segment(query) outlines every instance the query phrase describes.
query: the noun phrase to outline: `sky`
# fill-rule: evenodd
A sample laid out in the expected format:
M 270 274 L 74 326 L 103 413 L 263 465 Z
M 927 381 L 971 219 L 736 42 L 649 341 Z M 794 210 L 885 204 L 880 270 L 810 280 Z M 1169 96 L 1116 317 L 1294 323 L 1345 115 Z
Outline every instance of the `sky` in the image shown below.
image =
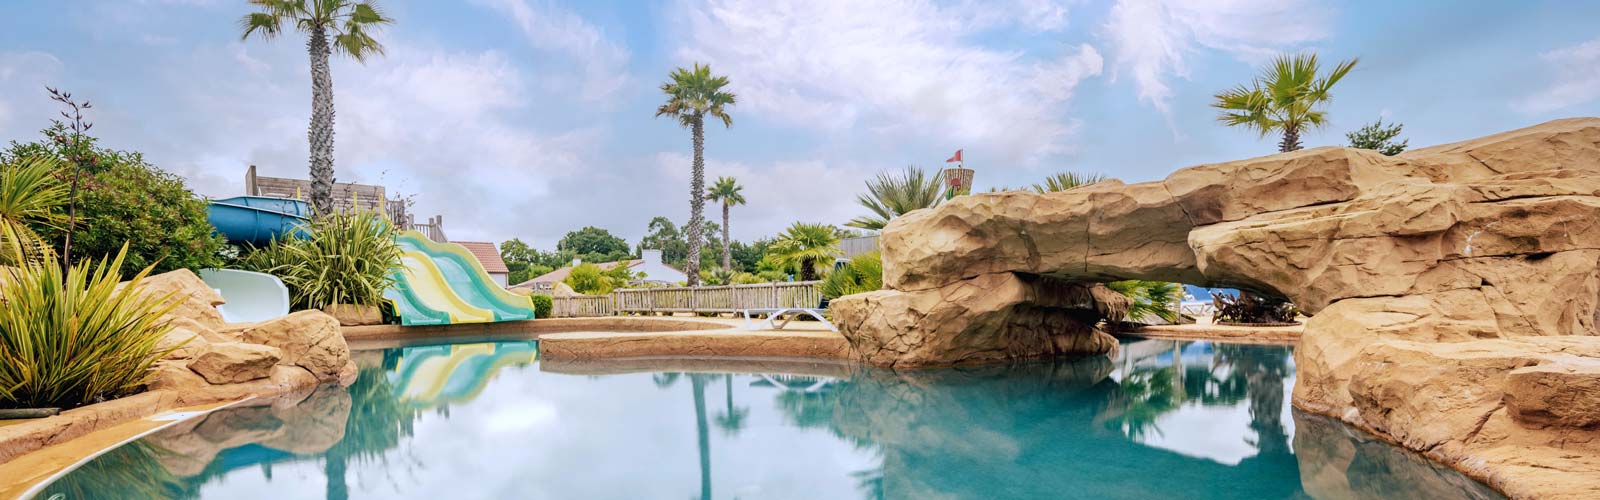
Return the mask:
M 690 136 L 674 122 L 652 116 L 662 100 L 659 86 L 673 68 L 700 62 L 731 78 L 733 127 L 706 127 L 707 177 L 734 176 L 744 187 L 748 205 L 733 208 L 731 230 L 740 241 L 773 235 L 795 221 L 842 224 L 864 212 L 854 201 L 867 178 L 912 164 L 935 169 L 961 148 L 978 186 L 1024 186 L 1058 171 L 1097 172 L 1129 182 L 1158 180 L 1182 167 L 1272 154 L 1276 139 L 1221 126 L 1209 105 L 1215 92 L 1246 82 L 1275 54 L 1313 50 L 1328 63 L 1359 57 L 1357 68 L 1335 88 L 1328 126 L 1302 137 L 1308 147 L 1345 144 L 1344 134 L 1376 119 L 1401 123 L 1412 147 L 1457 141 L 1564 117 L 1600 115 L 1600 2 L 1205 0 L 988 0 L 671 0 L 667 1 L 389 0 L 378 3 L 397 22 L 377 35 L 387 54 L 361 63 L 343 57 L 333 60 L 337 180 L 386 185 L 392 193 L 416 194 L 418 219 L 441 214 L 451 240 L 499 241 L 516 237 L 548 250 L 569 230 L 598 225 L 637 244 L 652 216 L 689 219 Z M 0 141 L 35 141 L 58 109 L 44 91 L 48 84 L 95 103 L 90 118 L 104 146 L 142 152 L 155 165 L 184 176 L 196 193 L 217 198 L 244 194 L 244 171 L 253 163 L 264 175 L 305 178 L 310 97 L 309 65 L 303 35 L 241 41 L 236 21 L 252 9 L 244 0 L 12 0 L 0 3 Z

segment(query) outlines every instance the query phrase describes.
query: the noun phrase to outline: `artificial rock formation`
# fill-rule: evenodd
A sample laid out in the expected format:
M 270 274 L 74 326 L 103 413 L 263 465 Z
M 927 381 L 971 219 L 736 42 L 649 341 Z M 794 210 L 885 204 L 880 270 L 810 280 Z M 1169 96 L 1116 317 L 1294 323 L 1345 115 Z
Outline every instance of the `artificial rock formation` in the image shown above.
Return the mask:
M 1574 118 L 1389 157 L 1367 150 L 1327 147 L 1178 170 L 1162 181 L 1133 184 L 1110 182 L 1058 193 L 1003 192 L 967 196 L 897 218 L 882 234 L 886 290 L 833 301 L 856 358 L 881 365 L 950 363 L 1105 350 L 1090 327 L 1056 328 L 1050 335 L 1078 335 L 1078 341 L 1015 343 L 1017 328 L 995 335 L 994 324 L 1029 325 L 1050 314 L 1012 284 L 1046 279 L 1076 282 L 1145 279 L 1246 288 L 1286 295 L 1310 316 L 1298 351 L 1294 404 L 1378 432 L 1490 481 L 1514 496 L 1545 496 L 1571 490 L 1600 497 L 1600 454 L 1586 443 L 1600 442 L 1600 406 L 1594 367 L 1600 358 L 1600 283 L 1600 118 Z M 1006 320 L 961 327 L 932 311 L 950 311 L 977 317 L 1005 314 Z M 1567 479 L 1565 483 L 1529 479 L 1542 470 Z
M 226 324 L 216 306 L 224 304 L 222 297 L 189 270 L 179 270 L 145 278 L 141 292 L 156 297 L 169 297 L 178 303 L 163 319 L 172 328 L 158 344 L 158 350 L 171 350 L 155 364 L 148 388 L 154 390 L 175 390 L 191 401 L 224 400 L 253 394 L 264 395 L 353 379 L 356 369 L 336 318 L 320 311 L 303 311 L 258 323 Z

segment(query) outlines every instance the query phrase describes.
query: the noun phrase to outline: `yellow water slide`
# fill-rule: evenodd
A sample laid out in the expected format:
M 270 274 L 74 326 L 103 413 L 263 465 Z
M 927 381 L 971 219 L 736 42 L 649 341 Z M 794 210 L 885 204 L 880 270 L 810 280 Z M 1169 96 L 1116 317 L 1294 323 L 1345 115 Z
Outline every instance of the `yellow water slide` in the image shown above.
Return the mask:
M 445 313 L 449 316 L 449 323 L 474 323 L 494 321 L 494 314 L 489 310 L 472 305 L 453 292 L 448 282 L 432 258 L 420 251 L 404 251 L 401 258 L 402 272 L 406 274 L 405 282 L 408 293 L 428 309 Z

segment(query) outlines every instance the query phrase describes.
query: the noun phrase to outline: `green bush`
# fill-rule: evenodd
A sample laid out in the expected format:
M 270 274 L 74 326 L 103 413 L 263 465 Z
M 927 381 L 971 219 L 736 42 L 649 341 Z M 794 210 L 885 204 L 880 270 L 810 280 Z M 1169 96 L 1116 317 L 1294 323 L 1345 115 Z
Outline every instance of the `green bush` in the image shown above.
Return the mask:
M 151 271 L 148 267 L 133 276 L 128 286 L 119 287 L 126 251 L 120 249 L 112 259 L 78 265 L 64 271 L 57 259 L 44 259 L 0 272 L 0 295 L 6 303 L 0 310 L 0 367 L 0 408 L 50 407 L 68 408 L 111 399 L 138 391 L 147 380 L 153 363 L 171 351 L 156 347 L 171 327 L 158 319 L 176 305 L 170 296 L 146 296 L 141 281 Z
M 604 271 L 596 264 L 584 262 L 573 268 L 564 281 L 568 285 L 579 293 L 590 295 L 601 295 L 609 293 L 616 288 L 627 286 L 629 282 L 639 278 L 643 275 L 634 273 L 629 268 L 620 264 Z
M 383 293 L 393 282 L 391 271 L 400 265 L 401 251 L 394 240 L 396 230 L 386 218 L 369 211 L 357 210 L 317 218 L 302 228 L 308 237 L 301 239 L 275 240 L 266 247 L 247 251 L 236 264 L 239 268 L 272 274 L 282 279 L 290 291 L 294 307 L 298 309 L 314 309 L 335 304 L 375 305 L 380 303 Z
M 93 137 L 82 137 L 84 155 L 92 160 L 93 167 L 82 170 L 77 201 L 77 228 L 73 235 L 73 255 L 92 258 L 114 255 L 126 244 L 127 250 L 125 264 L 131 269 L 153 268 L 153 274 L 182 268 L 197 269 L 219 266 L 223 238 L 215 235 L 208 219 L 207 202 L 195 196 L 186 186 L 182 177 L 160 169 L 147 162 L 140 153 L 98 148 Z M 8 169 L 21 163 L 22 158 L 36 157 L 57 160 L 59 178 L 70 179 L 71 172 L 59 139 L 71 133 L 57 126 L 43 131 L 48 140 L 31 143 L 12 142 L 10 148 L 0 154 L 0 168 Z M 65 224 L 35 228 L 59 251 L 65 237 Z
M 550 295 L 534 294 L 531 298 L 535 312 L 535 318 L 548 318 L 553 317 L 553 299 Z
M 825 277 L 821 286 L 822 295 L 831 300 L 842 296 L 878 290 L 883 288 L 883 271 L 881 255 L 877 250 L 853 257 L 849 262 L 838 267 Z

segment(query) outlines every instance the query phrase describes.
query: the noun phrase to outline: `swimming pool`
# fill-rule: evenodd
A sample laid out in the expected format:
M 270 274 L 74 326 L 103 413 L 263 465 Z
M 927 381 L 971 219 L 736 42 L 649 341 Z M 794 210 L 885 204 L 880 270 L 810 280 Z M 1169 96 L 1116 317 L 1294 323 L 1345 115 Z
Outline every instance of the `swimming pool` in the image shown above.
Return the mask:
M 1473 480 L 1326 418 L 1293 411 L 1287 404 L 1294 373 L 1290 348 L 1160 340 L 1127 341 L 1117 357 L 904 372 L 832 364 L 767 361 L 711 362 L 666 359 L 577 363 L 540 362 L 533 341 L 407 347 L 355 353 L 362 369 L 357 382 L 230 408 L 187 421 L 111 451 L 50 485 L 39 498 L 416 498 L 439 499 L 488 498 L 1283 498 L 1502 498 Z

